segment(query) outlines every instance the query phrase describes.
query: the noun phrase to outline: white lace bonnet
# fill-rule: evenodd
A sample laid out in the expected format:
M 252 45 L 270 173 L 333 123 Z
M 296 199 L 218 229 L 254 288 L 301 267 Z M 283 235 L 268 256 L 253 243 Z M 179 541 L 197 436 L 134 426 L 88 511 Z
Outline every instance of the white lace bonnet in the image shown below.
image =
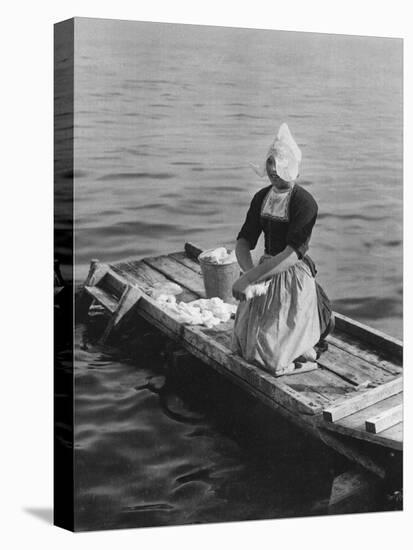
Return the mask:
M 279 177 L 285 181 L 292 182 L 296 180 L 299 173 L 299 169 L 302 157 L 301 151 L 295 141 L 286 123 L 282 123 L 280 127 L 277 135 L 270 147 L 264 160 L 261 166 L 250 163 L 255 172 L 261 177 L 266 176 L 266 162 L 270 155 L 274 155 L 276 166 L 276 171 Z

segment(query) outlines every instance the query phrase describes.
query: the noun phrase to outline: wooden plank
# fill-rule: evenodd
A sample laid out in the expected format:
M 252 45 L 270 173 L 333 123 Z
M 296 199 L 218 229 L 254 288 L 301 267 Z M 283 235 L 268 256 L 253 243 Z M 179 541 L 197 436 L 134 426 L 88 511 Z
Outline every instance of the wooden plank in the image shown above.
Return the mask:
M 84 288 L 86 292 L 90 295 L 96 300 L 106 309 L 110 312 L 113 313 L 116 309 L 118 305 L 118 301 L 111 296 L 107 294 L 102 290 L 97 287 L 93 286 L 85 286 Z
M 202 276 L 202 270 L 200 264 L 196 261 L 190 258 L 189 259 L 185 253 L 186 252 L 175 252 L 177 253 L 172 253 L 167 256 L 169 256 L 174 259 L 178 262 L 181 263 L 190 269 L 194 271 L 199 275 Z
M 192 243 L 187 242 L 184 246 L 185 254 L 186 252 L 187 257 L 197 261 L 198 256 L 204 251 Z
M 159 320 L 152 316 L 150 312 L 140 307 L 139 312 L 142 317 L 168 335 L 172 338 L 179 341 L 191 353 L 244 389 L 249 393 L 253 395 L 269 406 L 278 411 L 298 426 L 300 426 L 308 432 L 322 440 L 325 444 L 347 458 L 360 464 L 365 468 L 384 479 L 386 473 L 384 469 L 378 464 L 367 454 L 357 448 L 353 441 L 343 441 L 337 438 L 335 434 L 326 433 L 316 427 L 314 420 L 320 415 L 310 415 L 306 414 L 300 415 L 286 408 L 281 404 L 260 391 L 249 383 L 248 381 L 235 375 L 210 357 L 204 354 L 197 348 L 192 347 L 189 342 L 181 340 L 179 333 L 174 328 L 168 327 L 163 320 Z
M 229 349 L 214 341 L 202 332 L 201 327 L 182 325 L 167 308 L 162 308 L 148 296 L 143 296 L 139 302 L 138 311 L 150 316 L 152 320 L 157 322 L 157 326 L 162 329 L 165 327 L 169 333 L 177 337 L 185 348 L 189 344 L 193 349 L 197 349 L 227 369 L 230 373 L 239 377 L 278 403 L 291 410 L 311 415 L 321 413 L 322 405 L 313 400 L 309 400 L 274 377 L 231 353 Z
M 388 409 L 402 404 L 403 393 L 401 392 L 383 400 L 373 404 L 368 407 L 337 421 L 333 423 L 328 423 L 324 421 L 320 420 L 320 428 L 339 433 L 354 438 L 366 441 L 397 450 L 402 450 L 402 441 L 403 437 L 402 428 L 398 424 L 396 429 L 391 428 L 377 434 L 370 433 L 365 430 L 365 422 L 367 418 L 374 416 Z
M 365 425 L 366 431 L 376 434 L 399 423 L 403 420 L 403 405 L 401 404 L 393 407 L 373 417 L 369 418 L 365 421 Z
M 122 275 L 128 278 L 129 281 L 132 281 L 137 284 L 149 295 L 154 285 L 161 283 L 171 282 L 171 279 L 168 278 L 160 272 L 147 264 L 143 261 L 139 261 L 137 262 L 133 262 L 118 264 L 113 264 L 112 268 Z M 184 288 L 183 287 L 183 292 L 177 296 L 177 300 L 187 302 L 195 300 L 199 298 L 198 295 Z
M 161 306 L 145 294 L 140 300 L 138 308 L 155 320 L 161 331 L 165 325 L 169 333 L 181 337 L 183 344 L 188 343 L 193 347 L 204 348 L 206 343 L 212 358 L 216 359 L 217 353 L 219 358 L 217 362 L 228 368 L 230 372 L 239 376 L 271 398 L 277 398 L 283 406 L 287 403 L 293 410 L 299 410 L 306 414 L 313 414 L 320 413 L 322 409 L 321 404 L 308 399 L 260 369 L 250 364 L 239 357 L 233 355 L 227 347 L 223 346 L 202 332 L 200 327 L 182 325 L 171 312 Z M 138 275 L 140 280 L 152 283 L 166 280 L 164 276 L 156 273 L 152 268 L 144 264 L 134 264 L 133 269 L 134 273 Z
M 397 442 L 403 443 L 403 422 L 399 422 L 399 423 L 385 430 L 379 434 L 381 438 Z
M 320 356 L 318 363 L 325 368 L 336 374 L 356 386 L 364 386 L 371 382 L 377 385 L 387 382 L 393 379 L 393 375 L 375 366 L 361 358 L 347 352 L 330 343 L 329 349 Z
M 131 286 L 127 286 L 124 291 L 119 301 L 116 309 L 109 321 L 100 339 L 100 343 L 104 343 L 113 329 L 115 329 L 122 319 L 126 314 L 137 302 L 143 295 L 143 291 L 136 287 Z
M 145 258 L 143 261 L 148 265 L 161 273 L 171 280 L 175 282 L 201 297 L 205 299 L 205 292 L 203 280 L 201 276 L 197 274 L 192 270 L 168 256 L 160 256 L 155 258 Z
M 324 407 L 342 397 L 351 393 L 356 390 L 351 383 L 322 368 L 308 373 L 301 372 L 296 374 L 292 377 L 281 377 L 282 381 L 291 388 L 310 399 L 316 399 L 325 405 Z M 219 342 L 230 349 L 231 336 L 233 327 L 233 320 L 227 323 L 219 325 L 210 329 L 202 328 L 201 330 L 215 340 Z
M 187 341 L 181 342 L 193 357 L 194 356 L 210 366 L 220 374 L 224 376 L 250 394 L 257 398 L 265 404 L 278 412 L 295 424 L 316 437 L 318 436 L 318 431 L 315 427 L 312 422 L 307 419 L 312 418 L 312 416 L 304 414 L 300 415 L 295 412 L 290 410 L 252 385 L 246 380 L 238 376 L 216 361 L 211 357 L 202 352 L 199 348 L 193 346 Z M 146 315 L 145 319 L 150 321 L 150 317 Z
M 398 375 L 402 373 L 403 369 L 398 358 L 391 358 L 388 354 L 384 354 L 379 350 L 369 347 L 358 339 L 351 335 L 341 332 L 341 333 L 327 336 L 327 341 L 337 347 L 378 367 L 393 375 Z
M 337 405 L 324 410 L 323 415 L 324 420 L 330 422 L 334 422 L 353 413 L 366 408 L 375 403 L 400 392 L 403 390 L 403 377 L 399 377 L 382 385 L 364 392 L 359 393 L 355 396 L 348 398 Z
M 403 351 L 403 342 L 384 333 L 345 316 L 337 312 L 334 312 L 335 322 L 336 329 L 356 336 L 362 340 L 380 348 L 393 354 L 397 357 L 402 359 Z
M 110 269 L 108 269 L 106 273 L 94 284 L 108 293 L 120 299 L 127 286 L 127 282 L 119 277 L 115 272 Z
M 88 274 L 84 284 L 84 286 L 92 286 L 96 285 L 99 281 L 106 273 L 109 269 L 109 266 L 100 262 L 100 261 L 96 259 L 91 259 L 90 266 Z
M 237 355 L 232 353 L 227 347 L 217 342 L 204 333 L 200 327 L 190 327 L 185 326 L 183 334 L 184 340 L 192 344 L 192 346 L 202 350 L 204 354 L 210 356 L 218 363 L 226 367 L 229 371 L 246 380 L 252 385 L 284 406 L 289 409 L 300 411 L 307 414 L 315 414 L 321 412 L 322 408 L 322 402 L 316 394 L 309 398 L 291 388 L 280 379 L 275 377 L 243 359 Z
M 344 396 L 351 395 L 355 392 L 354 386 L 332 373 L 322 368 L 320 368 L 315 371 L 307 373 L 298 374 L 293 377 L 281 378 L 281 380 L 291 388 L 305 395 L 311 395 L 315 392 L 322 397 L 325 404 L 324 408 L 336 402 L 340 398 Z

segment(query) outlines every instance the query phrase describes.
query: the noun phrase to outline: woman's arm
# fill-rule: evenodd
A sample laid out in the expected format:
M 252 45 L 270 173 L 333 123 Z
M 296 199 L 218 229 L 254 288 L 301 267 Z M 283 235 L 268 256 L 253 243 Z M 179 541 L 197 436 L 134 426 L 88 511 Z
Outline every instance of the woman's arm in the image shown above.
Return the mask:
M 244 238 L 239 238 L 236 243 L 236 247 L 235 251 L 238 262 L 241 268 L 244 273 L 250 270 L 254 267 L 250 250 L 250 245 L 248 241 Z
M 291 246 L 287 245 L 283 251 L 273 257 L 266 260 L 262 263 L 251 269 L 246 273 L 244 274 L 250 284 L 261 282 L 269 278 L 278 273 L 285 271 L 297 263 L 299 259 L 295 250 Z
M 299 261 L 296 251 L 291 247 L 288 244 L 282 252 L 245 272 L 234 284 L 232 289 L 233 295 L 236 299 L 241 300 L 245 299 L 245 290 L 249 285 L 261 282 L 280 272 L 285 271 Z

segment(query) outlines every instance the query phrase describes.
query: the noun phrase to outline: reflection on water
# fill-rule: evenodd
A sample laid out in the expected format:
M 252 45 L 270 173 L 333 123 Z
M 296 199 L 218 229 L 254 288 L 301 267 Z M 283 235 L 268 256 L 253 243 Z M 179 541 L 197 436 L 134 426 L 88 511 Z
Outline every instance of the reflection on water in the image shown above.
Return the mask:
M 118 350 L 96 348 L 90 343 L 85 346 L 87 335 L 85 327 L 79 326 L 76 333 L 76 432 L 75 432 L 77 529 L 99 529 L 289 517 L 326 514 L 333 477 L 349 466 L 318 442 L 308 437 L 266 406 L 260 404 L 192 358 L 181 360 L 178 368 L 169 367 L 161 353 L 159 335 L 141 327 L 147 338 L 129 358 Z

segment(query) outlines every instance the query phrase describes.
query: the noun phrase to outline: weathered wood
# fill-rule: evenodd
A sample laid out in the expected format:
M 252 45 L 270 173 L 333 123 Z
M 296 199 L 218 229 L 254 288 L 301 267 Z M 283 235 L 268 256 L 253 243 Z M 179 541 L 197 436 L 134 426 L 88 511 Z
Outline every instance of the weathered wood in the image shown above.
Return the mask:
M 355 386 L 326 369 L 321 368 L 308 373 L 304 372 L 297 373 L 292 377 L 281 377 L 282 381 L 291 388 L 305 396 L 308 399 L 316 399 L 325 406 L 335 401 L 336 399 L 354 392 Z M 203 332 L 208 335 L 214 340 L 229 348 L 231 339 L 233 322 L 231 321 L 224 325 L 219 325 L 211 329 L 202 328 Z M 270 373 L 271 377 L 274 374 Z
M 105 309 L 112 313 L 114 313 L 118 305 L 118 301 L 111 296 L 106 293 L 101 289 L 95 286 L 85 286 L 84 289 L 87 293 L 100 303 Z
M 403 390 L 403 377 L 398 377 L 391 381 L 352 397 L 348 398 L 339 404 L 324 410 L 323 413 L 323 418 L 329 422 L 333 422 L 367 407 L 390 396 L 398 393 Z
M 378 434 L 372 434 L 365 431 L 364 426 L 355 428 L 339 427 L 347 433 L 323 428 L 337 425 L 324 422 L 320 411 L 328 405 L 348 401 L 349 397 L 342 399 L 343 395 L 359 395 L 358 388 L 370 380 L 375 384 L 391 380 L 394 373 L 398 373 L 400 366 L 392 364 L 391 352 L 387 347 L 383 353 L 372 346 L 368 348 L 361 342 L 362 336 L 338 330 L 329 340 L 330 348 L 320 359 L 321 368 L 309 373 L 302 373 L 290 377 L 284 376 L 277 379 L 271 374 L 231 353 L 229 345 L 233 322 L 224 323 L 212 329 L 183 325 L 149 297 L 144 295 L 137 307 L 139 314 L 176 341 L 191 353 L 202 360 L 261 400 L 274 408 L 278 408 L 292 420 L 323 440 L 326 444 L 379 475 L 384 472 L 373 456 L 357 448 L 357 444 L 365 445 L 358 434 L 348 438 L 350 429 L 368 434 L 367 440 L 394 448 L 399 449 L 402 442 L 391 440 L 388 446 L 383 435 L 389 433 L 391 438 L 403 435 L 400 426 L 396 425 Z M 155 284 L 173 281 L 183 287 L 183 293 L 177 297 L 178 301 L 193 301 L 204 294 L 203 283 L 200 266 L 196 260 L 201 250 L 189 245 L 186 254 L 176 253 L 161 257 L 114 264 L 111 268 L 130 283 L 136 282 L 148 295 Z M 360 338 L 361 353 L 357 353 L 357 338 Z M 359 394 L 365 396 L 370 390 Z M 352 417 L 344 417 L 343 422 Z
M 403 405 L 401 404 L 393 407 L 373 417 L 367 419 L 365 422 L 366 431 L 376 434 L 399 423 L 403 420 Z
M 127 286 L 124 291 L 111 318 L 110 318 L 108 323 L 100 339 L 100 342 L 103 343 L 107 340 L 112 330 L 119 324 L 121 320 L 126 314 L 138 301 L 143 295 L 143 293 L 138 287 Z
M 395 376 L 375 366 L 361 358 L 353 355 L 344 350 L 337 347 L 330 341 L 328 350 L 322 354 L 318 360 L 319 364 L 356 386 L 364 386 L 373 381 L 377 385 L 392 380 Z
M 402 359 L 403 351 L 403 342 L 384 333 L 345 316 L 337 312 L 334 312 L 336 329 L 351 334 L 360 338 L 360 339 L 389 352 Z
M 138 312 L 150 316 L 152 322 L 156 320 L 157 326 L 162 330 L 166 328 L 166 333 L 180 338 L 183 346 L 190 344 L 192 349 L 196 348 L 205 355 L 210 357 L 228 369 L 228 371 L 241 378 L 287 408 L 307 414 L 313 414 L 320 413 L 322 409 L 321 404 L 307 398 L 284 384 L 272 376 L 237 356 L 233 355 L 229 349 L 219 344 L 203 333 L 199 327 L 182 325 L 168 309 L 162 307 L 148 296 L 144 295 L 140 299 Z
M 397 442 L 399 443 L 398 450 L 402 450 L 403 446 L 403 422 L 399 422 L 399 423 L 383 431 L 379 435 L 383 442 L 390 441 Z
M 307 372 L 311 372 L 317 370 L 318 366 L 316 362 L 307 361 L 309 362 L 297 363 L 280 371 L 276 371 L 274 374 L 275 377 L 287 376 L 291 376 Z
M 305 428 L 316 436 L 317 432 L 311 423 L 306 422 L 305 418 L 309 418 L 314 414 L 321 411 L 321 407 L 312 402 L 305 406 L 305 400 L 298 394 L 288 388 L 283 389 L 283 384 L 277 382 L 269 374 L 270 380 L 263 382 L 261 388 L 254 386 L 254 370 L 260 371 L 247 363 L 248 369 L 237 374 L 237 369 L 228 369 L 227 365 L 223 365 L 202 350 L 202 346 L 196 347 L 187 339 L 182 339 L 182 325 L 166 313 L 167 320 L 164 315 L 160 315 L 158 308 L 151 307 L 150 300 L 145 297 L 139 302 L 139 315 L 170 337 L 178 342 L 193 355 L 212 367 L 220 373 L 227 377 L 250 393 L 257 397 L 263 402 L 277 410 L 282 408 L 282 413 L 295 423 Z M 280 392 L 283 397 L 282 402 L 275 401 L 272 388 L 272 382 L 277 386 L 276 391 Z M 185 327 L 189 331 L 193 331 L 197 327 Z M 284 403 L 290 404 L 290 408 L 285 408 Z M 233 358 L 228 358 L 228 362 L 232 362 Z M 297 410 L 304 414 L 298 415 Z
M 185 252 L 188 257 L 196 261 L 197 261 L 198 257 L 203 251 L 203 250 L 196 246 L 191 243 L 187 242 L 186 244 L 185 242 L 184 248 Z
M 142 261 L 136 261 L 138 262 L 133 262 L 118 264 L 113 264 L 112 268 L 120 274 L 124 272 L 128 274 L 128 280 L 137 284 L 148 294 L 150 294 L 153 287 L 160 283 L 170 283 L 172 279 L 165 276 L 164 274 Z M 177 295 L 177 300 L 187 302 L 195 300 L 199 298 L 199 295 L 183 287 L 181 294 Z M 179 284 L 178 281 L 173 281 L 175 282 Z
M 379 350 L 369 347 L 364 343 L 352 335 L 341 332 L 338 334 L 327 336 L 327 341 L 336 347 L 368 362 L 380 368 L 393 375 L 398 375 L 403 372 L 403 368 L 400 364 L 400 360 L 395 357 L 391 358 L 388 353 L 385 354 Z
M 239 356 L 232 353 L 231 350 L 221 344 L 219 344 L 203 332 L 201 328 L 185 326 L 183 334 L 184 339 L 192 344 L 192 346 L 202 350 L 204 354 L 212 357 L 215 361 L 224 366 L 231 372 L 245 379 L 252 385 L 287 408 L 299 411 L 306 414 L 314 414 L 321 412 L 322 408 L 318 396 L 314 395 L 310 399 L 291 388 L 278 379 L 259 368 L 244 360 Z
M 127 282 L 113 271 L 110 268 L 98 281 L 93 284 L 98 287 L 105 291 L 107 293 L 119 299 L 124 292 L 127 286 Z
M 402 450 L 403 434 L 402 427 L 398 424 L 380 433 L 376 434 L 365 431 L 365 422 L 367 418 L 374 416 L 388 409 L 402 404 L 403 395 L 401 392 L 383 400 L 373 404 L 368 407 L 334 422 L 330 422 L 320 421 L 320 429 L 327 430 L 345 435 L 349 437 L 373 443 L 400 451 Z
M 202 276 L 202 270 L 200 265 L 199 262 L 192 259 L 188 258 L 185 252 L 179 252 L 175 253 L 172 253 L 167 256 L 169 256 L 178 262 L 181 263 L 199 275 Z
M 151 267 L 164 275 L 169 279 L 184 287 L 194 293 L 199 297 L 205 298 L 205 291 L 202 277 L 198 275 L 192 270 L 168 256 L 160 256 L 155 258 L 145 258 L 144 262 Z
M 330 387 L 331 381 L 327 379 L 320 373 L 314 371 L 310 373 L 300 372 L 290 378 L 286 378 L 280 377 L 285 384 L 295 391 L 301 394 L 307 399 L 311 401 L 315 401 L 324 407 L 331 403 L 331 398 L 319 391 L 320 387 Z M 206 335 L 210 337 L 212 341 L 217 342 L 229 350 L 231 345 L 233 321 L 226 323 L 226 327 L 219 325 L 210 329 L 201 328 L 202 332 Z M 262 369 L 262 367 L 258 367 L 260 372 L 274 376 L 272 373 Z M 339 379 L 339 382 L 344 384 L 349 385 Z M 341 395 L 339 392 L 336 396 Z
M 86 286 L 94 286 L 106 273 L 109 269 L 109 266 L 100 262 L 100 261 L 96 259 L 92 259 L 90 265 L 89 272 L 84 284 Z

